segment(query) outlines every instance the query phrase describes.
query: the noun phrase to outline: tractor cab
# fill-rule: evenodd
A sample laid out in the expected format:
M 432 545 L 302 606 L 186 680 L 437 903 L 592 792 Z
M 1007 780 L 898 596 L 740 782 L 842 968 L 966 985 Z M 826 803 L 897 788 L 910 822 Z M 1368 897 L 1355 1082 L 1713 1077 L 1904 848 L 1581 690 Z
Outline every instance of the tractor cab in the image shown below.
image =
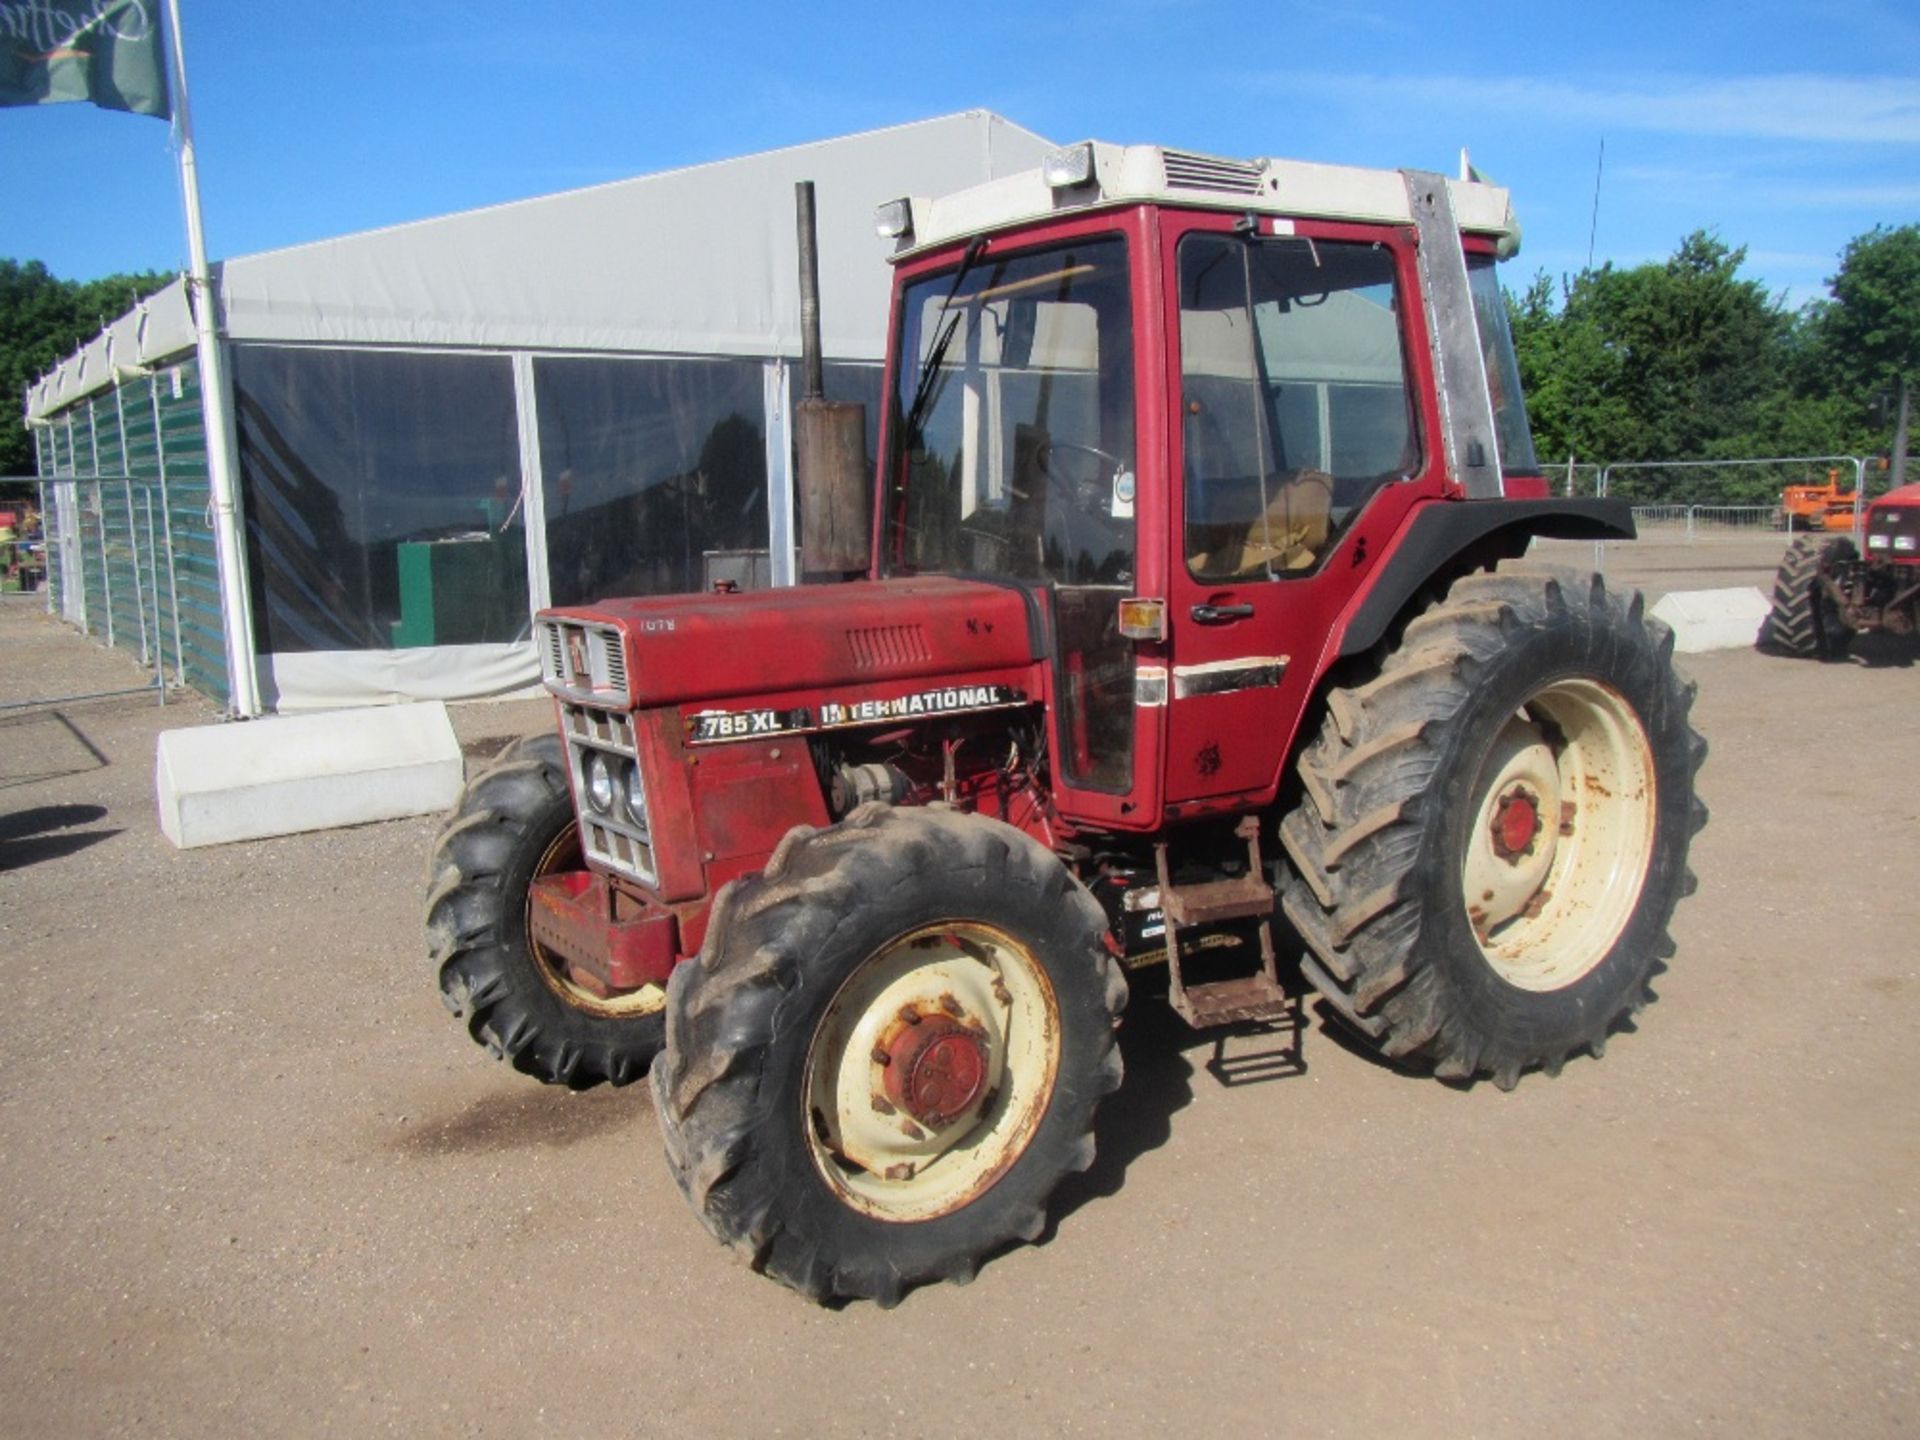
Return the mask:
M 903 199 L 881 208 L 880 229 L 900 240 L 872 567 L 876 576 L 965 575 L 1023 592 L 1043 622 L 1050 666 L 1056 795 L 1063 812 L 1086 823 L 1128 831 L 1272 801 L 1292 730 L 1345 613 L 1415 505 L 1432 499 L 1541 493 L 1494 263 L 1518 238 L 1505 192 L 1485 183 L 1280 162 L 1229 162 L 1158 148 L 1086 144 L 1057 153 L 1042 171 L 937 201 Z

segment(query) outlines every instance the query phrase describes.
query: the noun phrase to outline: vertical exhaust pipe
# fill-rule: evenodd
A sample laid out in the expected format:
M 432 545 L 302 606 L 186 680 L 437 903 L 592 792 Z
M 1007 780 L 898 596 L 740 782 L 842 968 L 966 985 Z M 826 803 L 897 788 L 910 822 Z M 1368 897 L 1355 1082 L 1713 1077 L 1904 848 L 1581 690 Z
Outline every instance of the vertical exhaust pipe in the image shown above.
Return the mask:
M 814 183 L 808 180 L 796 182 L 797 246 L 798 250 L 804 401 L 824 400 L 822 347 L 820 320 L 817 232 Z
M 814 190 L 811 180 L 796 183 L 796 202 L 803 381 L 804 391 L 795 413 L 796 476 L 802 581 L 807 583 L 837 581 L 866 573 L 870 564 L 872 475 L 865 451 L 865 406 L 826 401 L 824 391 Z

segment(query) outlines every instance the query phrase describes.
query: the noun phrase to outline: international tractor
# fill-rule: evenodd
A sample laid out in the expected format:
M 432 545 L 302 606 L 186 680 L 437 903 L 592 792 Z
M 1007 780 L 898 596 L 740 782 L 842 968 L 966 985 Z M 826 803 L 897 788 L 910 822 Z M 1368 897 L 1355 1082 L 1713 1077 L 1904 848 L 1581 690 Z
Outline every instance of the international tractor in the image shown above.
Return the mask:
M 894 1300 L 920 1282 L 967 1279 L 997 1248 L 1041 1233 L 1050 1192 L 1094 1158 L 1094 1109 L 1122 1080 L 1116 1037 L 1132 974 L 1162 964 L 1171 1007 L 1196 1028 L 1256 1024 L 1289 1014 L 1296 967 L 1336 1021 L 1401 1065 L 1502 1086 L 1591 1052 L 1648 999 L 1703 812 L 1693 790 L 1703 753 L 1667 630 L 1597 576 L 1516 566 L 1534 538 L 1631 539 L 1624 503 L 1553 498 L 1535 463 L 1495 265 L 1519 237 L 1506 191 L 1478 180 L 1088 143 L 1052 153 L 1038 170 L 944 197 L 883 205 L 878 224 L 897 244 L 877 465 L 867 468 L 860 410 L 810 398 L 798 407 L 803 572 L 830 584 L 607 601 L 543 612 L 536 633 L 559 724 L 477 777 L 437 844 L 426 926 L 444 1000 L 486 1048 L 539 1080 L 577 1088 L 650 1076 L 671 1173 L 705 1226 L 758 1269 L 813 1297 Z
M 1777 573 L 1763 639 L 1769 647 L 1799 656 L 1838 661 L 1848 653 L 1856 634 L 1872 631 L 1908 637 L 1920 632 L 1920 483 L 1900 486 L 1868 504 L 1861 529 L 1865 553 L 1848 537 L 1799 536 L 1788 546 Z

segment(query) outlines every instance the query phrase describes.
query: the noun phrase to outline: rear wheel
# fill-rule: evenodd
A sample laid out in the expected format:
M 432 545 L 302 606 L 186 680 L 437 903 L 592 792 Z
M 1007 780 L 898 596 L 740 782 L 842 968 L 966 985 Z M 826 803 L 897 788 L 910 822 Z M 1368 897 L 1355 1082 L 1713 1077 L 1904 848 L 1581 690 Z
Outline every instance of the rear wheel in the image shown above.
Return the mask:
M 1800 536 L 1789 545 L 1777 570 L 1765 639 L 1773 647 L 1793 655 L 1829 660 L 1844 658 L 1854 637 L 1823 582 L 1823 573 L 1858 558 L 1852 540 L 1842 537 Z
M 1577 1050 L 1601 1051 L 1609 1030 L 1646 1001 L 1651 971 L 1672 948 L 1665 931 L 1676 901 L 1691 889 L 1686 850 L 1706 815 L 1692 788 L 1706 746 L 1687 724 L 1693 689 L 1671 667 L 1671 634 L 1592 578 L 1501 573 L 1466 577 L 1412 625 L 1372 682 L 1331 693 L 1324 728 L 1299 762 L 1304 796 L 1280 832 L 1294 867 L 1282 887 L 1285 910 L 1311 949 L 1302 969 L 1344 1020 L 1387 1054 L 1459 1080 L 1488 1073 L 1505 1089 L 1534 1066 L 1554 1072 Z
M 722 891 L 700 960 L 679 968 L 669 988 L 667 1051 L 652 1080 L 669 1162 L 676 1180 L 708 1229 L 767 1273 L 816 1300 L 863 1297 L 889 1304 L 923 1281 L 970 1279 L 979 1263 L 1007 1243 L 1040 1234 L 1046 1201 L 1061 1178 L 1092 1163 L 1092 1112 L 1121 1079 L 1113 1032 L 1127 989 L 1103 943 L 1106 921 L 1100 907 L 1054 856 L 1018 830 L 976 816 L 868 804 L 828 831 L 795 830 L 759 874 Z
M 557 735 L 541 735 L 517 742 L 466 788 L 458 808 L 436 841 L 427 906 L 427 936 L 444 1002 L 482 1046 L 534 1078 L 580 1090 L 605 1082 L 622 1086 L 644 1075 L 663 1042 L 665 989 L 656 985 L 612 996 L 598 991 L 532 938 L 528 921 L 529 887 L 539 876 L 582 868 L 580 844 L 561 740 Z

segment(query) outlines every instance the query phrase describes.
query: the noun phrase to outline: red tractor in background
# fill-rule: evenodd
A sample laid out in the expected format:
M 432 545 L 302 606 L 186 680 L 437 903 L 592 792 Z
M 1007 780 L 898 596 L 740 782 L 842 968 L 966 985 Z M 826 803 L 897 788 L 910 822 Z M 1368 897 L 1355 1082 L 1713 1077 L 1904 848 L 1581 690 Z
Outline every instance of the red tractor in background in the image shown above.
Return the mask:
M 1040 170 L 947 197 L 882 206 L 881 231 L 899 239 L 878 473 L 862 475 L 859 407 L 800 406 L 804 567 L 834 584 L 606 602 L 543 612 L 536 630 L 559 724 L 477 778 L 437 844 L 426 926 L 443 996 L 479 1042 L 537 1079 L 578 1087 L 651 1075 L 668 1161 L 701 1221 L 757 1267 L 810 1296 L 896 1299 L 913 1284 L 966 1277 L 1000 1246 L 1039 1234 L 1055 1184 L 1092 1161 L 1094 1109 L 1122 1078 L 1115 1038 L 1133 967 L 1165 963 L 1172 1006 L 1195 1027 L 1255 1022 L 1288 1013 L 1271 926 L 1280 908 L 1305 944 L 1299 968 L 1342 1023 L 1384 1054 L 1461 1083 L 1489 1075 L 1502 1087 L 1591 1051 L 1647 1000 L 1704 811 L 1693 794 L 1702 743 L 1666 629 L 1595 575 L 1512 568 L 1534 537 L 1631 538 L 1625 504 L 1553 498 L 1535 463 L 1494 264 L 1518 237 L 1504 190 L 1476 181 L 1089 143 L 1055 152 Z
M 1844 658 L 1858 633 L 1879 632 L 1908 637 L 1920 632 L 1920 484 L 1906 484 L 1869 503 L 1861 531 L 1865 546 L 1864 556 L 1851 537 L 1798 536 L 1788 547 L 1777 573 L 1763 642 L 1789 654 L 1829 660 Z

